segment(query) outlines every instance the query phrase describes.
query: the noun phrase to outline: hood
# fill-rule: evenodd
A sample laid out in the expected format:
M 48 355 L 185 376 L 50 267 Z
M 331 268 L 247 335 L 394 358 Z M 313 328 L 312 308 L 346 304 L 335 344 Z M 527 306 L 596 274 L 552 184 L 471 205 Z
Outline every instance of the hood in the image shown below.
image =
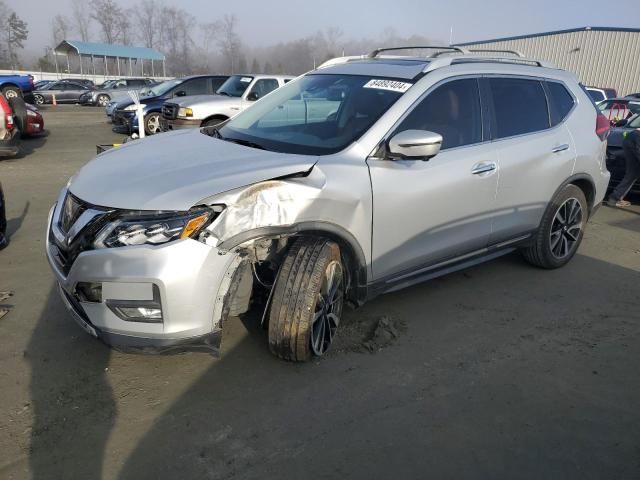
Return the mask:
M 95 205 L 113 208 L 140 210 L 186 210 L 210 196 L 258 182 L 310 170 L 317 160 L 316 156 L 291 155 L 260 150 L 213 138 L 201 133 L 198 129 L 164 133 L 116 147 L 100 155 L 83 167 L 72 181 L 68 189 L 78 198 Z
M 208 94 L 204 95 L 197 95 L 182 97 L 176 97 L 169 102 L 179 105 L 181 107 L 188 107 L 199 106 L 207 104 L 217 104 L 220 102 L 226 102 L 230 101 L 236 103 L 242 99 L 238 97 L 230 97 L 221 95 L 213 94 Z

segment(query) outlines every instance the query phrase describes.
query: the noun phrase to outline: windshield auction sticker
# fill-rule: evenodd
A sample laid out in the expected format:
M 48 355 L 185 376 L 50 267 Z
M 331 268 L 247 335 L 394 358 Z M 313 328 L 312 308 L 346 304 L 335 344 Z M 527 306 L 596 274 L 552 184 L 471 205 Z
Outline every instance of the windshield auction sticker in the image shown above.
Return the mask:
M 243 77 L 239 80 L 242 81 L 240 82 L 247 83 L 251 82 L 252 78 L 253 77 Z
M 411 83 L 407 83 L 398 81 L 391 80 L 377 79 L 372 79 L 364 85 L 364 88 L 372 88 L 377 89 L 388 90 L 403 93 L 407 91 L 412 85 Z

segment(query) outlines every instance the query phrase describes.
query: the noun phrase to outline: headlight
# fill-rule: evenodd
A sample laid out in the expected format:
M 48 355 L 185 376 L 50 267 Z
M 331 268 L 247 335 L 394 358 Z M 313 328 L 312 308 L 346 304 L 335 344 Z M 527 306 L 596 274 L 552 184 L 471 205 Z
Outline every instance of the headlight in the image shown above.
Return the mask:
M 136 111 L 138 107 L 135 103 L 124 108 L 124 111 Z
M 162 212 L 144 215 L 128 214 L 124 215 L 105 226 L 97 235 L 94 244 L 94 248 L 109 248 L 147 244 L 156 245 L 163 244 L 177 239 L 195 237 L 221 209 L 220 207 L 205 208 L 195 208 L 187 212 L 170 213 Z
M 187 108 L 181 107 L 178 111 L 178 116 L 181 117 L 193 117 L 193 112 L 191 108 Z

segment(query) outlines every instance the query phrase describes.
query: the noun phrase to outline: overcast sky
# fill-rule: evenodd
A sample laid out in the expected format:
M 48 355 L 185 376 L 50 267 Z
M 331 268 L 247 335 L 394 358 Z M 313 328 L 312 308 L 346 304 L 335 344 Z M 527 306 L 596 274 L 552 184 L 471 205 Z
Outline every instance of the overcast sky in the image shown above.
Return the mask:
M 392 27 L 401 35 L 421 34 L 448 44 L 450 31 L 452 26 L 454 43 L 583 26 L 608 26 L 640 28 L 640 0 L 619 0 L 615 2 L 605 2 L 601 0 L 401 0 L 314 0 L 245 0 L 241 2 L 208 0 L 165 0 L 166 4 L 179 6 L 189 11 L 202 23 L 213 21 L 228 13 L 238 16 L 238 30 L 246 45 L 261 46 L 301 37 L 335 25 L 343 30 L 345 39 L 367 37 L 373 38 L 386 28 Z M 29 23 L 29 39 L 26 46 L 31 50 L 41 51 L 51 38 L 50 27 L 51 17 L 58 13 L 70 15 L 71 0 L 3 0 Z M 135 0 L 120 0 L 120 5 L 135 6 Z

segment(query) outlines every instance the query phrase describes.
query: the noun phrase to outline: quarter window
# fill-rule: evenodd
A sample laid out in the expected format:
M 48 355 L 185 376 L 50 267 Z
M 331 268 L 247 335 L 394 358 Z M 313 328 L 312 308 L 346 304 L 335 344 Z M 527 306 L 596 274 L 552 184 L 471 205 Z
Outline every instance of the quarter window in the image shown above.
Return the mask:
M 547 85 L 549 93 L 549 98 L 551 117 L 551 124 L 554 126 L 562 122 L 567 116 L 574 106 L 574 100 L 570 93 L 567 90 L 565 86 L 560 83 L 547 81 Z
M 258 79 L 255 83 L 251 91 L 252 93 L 256 93 L 259 99 L 263 97 L 272 91 L 278 88 L 278 81 L 275 79 Z
M 489 88 L 493 99 L 494 113 L 493 138 L 504 138 L 544 130 L 550 127 L 550 120 L 546 97 L 545 93 L 540 81 L 515 78 L 489 78 Z
M 396 133 L 408 130 L 424 130 L 439 133 L 443 138 L 442 149 L 452 148 L 482 142 L 482 118 L 478 79 L 461 79 L 448 82 L 438 87 L 430 93 L 416 106 L 402 122 Z

